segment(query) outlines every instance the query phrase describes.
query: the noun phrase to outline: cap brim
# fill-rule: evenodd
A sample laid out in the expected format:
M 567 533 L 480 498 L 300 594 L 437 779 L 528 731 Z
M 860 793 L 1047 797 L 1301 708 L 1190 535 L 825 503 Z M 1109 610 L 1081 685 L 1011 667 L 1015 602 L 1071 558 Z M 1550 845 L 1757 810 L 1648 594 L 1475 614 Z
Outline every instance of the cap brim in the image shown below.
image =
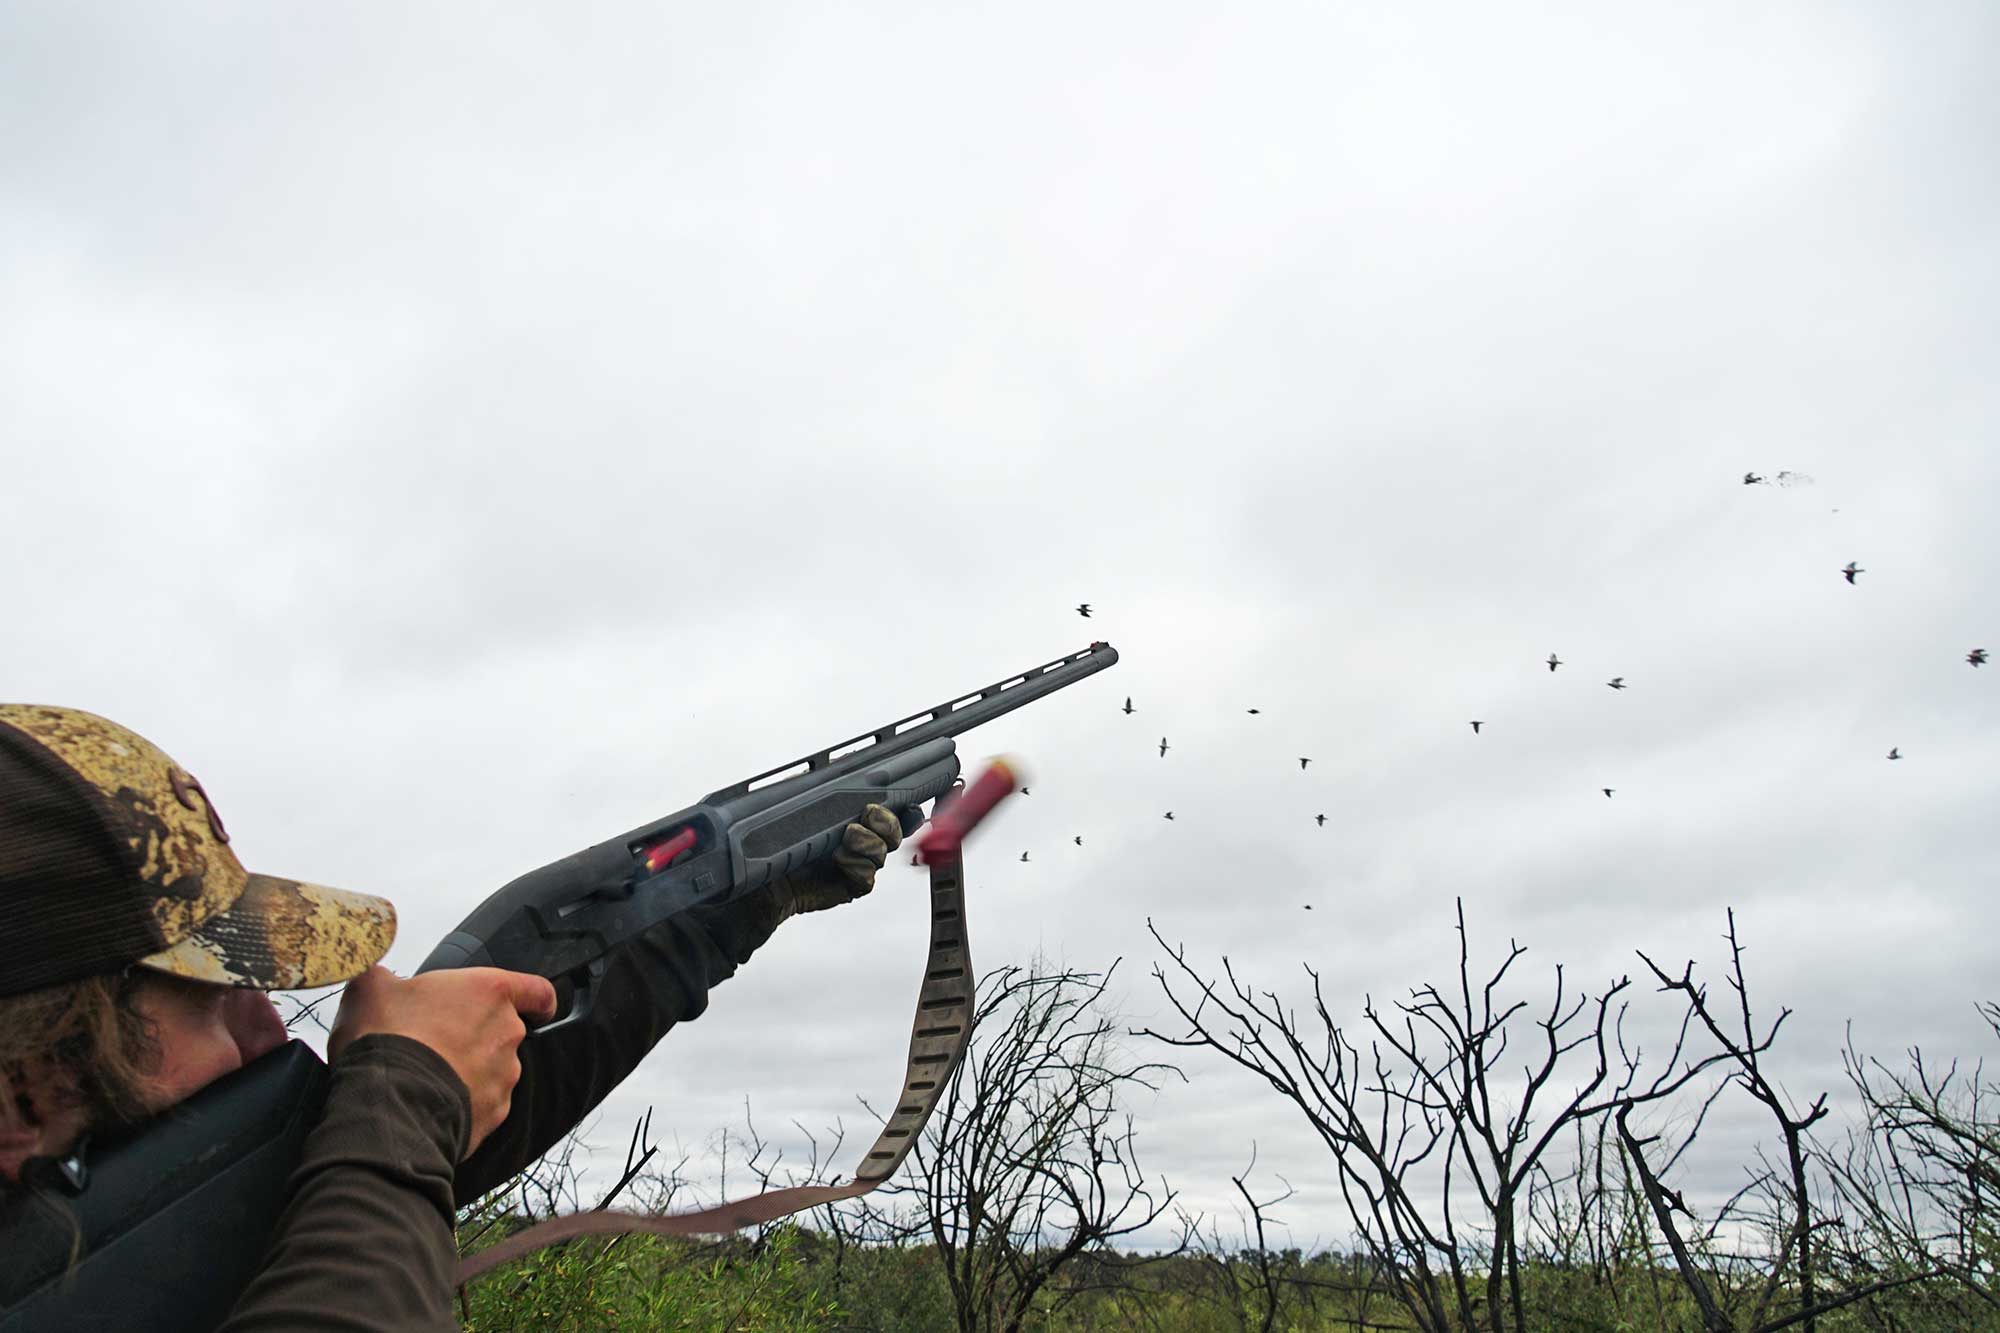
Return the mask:
M 396 936 L 396 916 L 386 899 L 252 873 L 243 892 L 227 910 L 204 921 L 192 934 L 167 949 L 137 960 L 140 966 L 199 981 L 267 990 L 303 989 L 338 983 L 359 975 L 385 954 Z

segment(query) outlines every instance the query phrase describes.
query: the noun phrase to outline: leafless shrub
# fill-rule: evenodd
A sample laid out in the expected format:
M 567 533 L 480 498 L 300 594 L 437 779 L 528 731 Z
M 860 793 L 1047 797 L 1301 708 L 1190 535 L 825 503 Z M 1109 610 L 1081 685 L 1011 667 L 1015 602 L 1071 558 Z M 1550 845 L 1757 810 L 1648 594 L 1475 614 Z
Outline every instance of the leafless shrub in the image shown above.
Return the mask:
M 1782 1008 L 1760 1035 L 1751 1005 L 1732 911 L 1727 934 L 1732 959 L 1726 981 L 1736 1000 L 1725 1016 L 1717 1011 L 1704 984 L 1695 981 L 1692 961 L 1675 977 L 1641 954 L 1664 992 L 1681 995 L 1731 1071 L 1728 1085 L 1746 1093 L 1768 1111 L 1778 1128 L 1784 1159 L 1774 1167 L 1767 1164 L 1731 1202 L 1761 1193 L 1767 1205 L 1751 1213 L 1775 1240 L 1775 1253 L 1753 1261 L 1760 1272 L 1749 1281 L 1727 1255 L 1721 1264 L 1688 1243 L 1686 1225 L 1695 1225 L 1695 1215 L 1646 1157 L 1652 1139 L 1640 1137 L 1629 1122 L 1636 1103 L 1622 1100 L 1614 1115 L 1619 1137 L 1680 1279 L 1696 1305 L 1707 1333 L 1771 1333 L 1796 1326 L 1814 1333 L 1819 1316 L 1892 1290 L 1941 1276 L 1934 1264 L 1878 1277 L 1850 1263 L 1829 1274 L 1818 1261 L 1820 1232 L 1842 1224 L 1816 1203 L 1814 1162 L 1818 1156 L 1808 1131 L 1828 1113 L 1825 1093 L 1801 1110 L 1770 1077 L 1762 1062 L 1791 1011 Z
M 1102 1000 L 1116 965 L 1099 974 L 1043 966 L 1000 968 L 981 979 L 969 1047 L 914 1153 L 910 1181 L 891 1188 L 910 1203 L 913 1222 L 928 1236 L 949 1284 L 957 1326 L 962 1330 L 1019 1331 L 1033 1310 L 1059 1308 L 1084 1290 L 1118 1283 L 1130 1260 L 1119 1260 L 1111 1246 L 1166 1216 L 1176 1196 L 1171 1188 L 1149 1182 L 1138 1161 L 1135 1131 L 1121 1099 L 1180 1072 L 1171 1064 L 1133 1061 L 1121 1050 Z M 1086 1281 L 1056 1280 L 1086 1271 Z
M 1543 1160 L 1559 1137 L 1619 1104 L 1667 1099 L 1696 1079 L 1710 1061 L 1681 1062 L 1686 1021 L 1659 1075 L 1642 1078 L 1640 1054 L 1623 1040 L 1625 978 L 1616 979 L 1595 998 L 1568 994 L 1563 968 L 1555 968 L 1554 995 L 1541 1016 L 1525 1019 L 1526 1001 L 1502 1002 L 1499 989 L 1524 950 L 1515 943 L 1493 973 L 1475 990 L 1462 902 L 1458 914 L 1458 980 L 1452 994 L 1426 984 L 1386 1013 L 1366 1001 L 1367 1053 L 1328 1012 L 1319 974 L 1310 968 L 1312 1008 L 1306 1021 L 1273 991 L 1255 991 L 1222 959 L 1226 989 L 1203 977 L 1153 929 L 1175 970 L 1156 966 L 1153 974 L 1189 1029 L 1183 1034 L 1146 1033 L 1173 1046 L 1208 1046 L 1255 1075 L 1300 1111 L 1333 1155 L 1347 1210 L 1362 1243 L 1408 1315 L 1427 1333 L 1526 1326 L 1520 1239 L 1536 1189 L 1550 1184 Z M 1534 1041 L 1517 1082 L 1503 1072 L 1502 1059 L 1524 1026 Z M 1565 1092 L 1554 1093 L 1557 1071 L 1581 1065 Z

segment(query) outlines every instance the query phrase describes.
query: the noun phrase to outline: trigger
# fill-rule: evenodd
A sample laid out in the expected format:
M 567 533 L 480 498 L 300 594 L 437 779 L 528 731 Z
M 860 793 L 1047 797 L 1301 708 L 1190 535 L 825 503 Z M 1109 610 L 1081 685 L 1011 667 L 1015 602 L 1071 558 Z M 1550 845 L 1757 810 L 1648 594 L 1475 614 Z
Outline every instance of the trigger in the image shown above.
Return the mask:
M 570 975 L 571 989 L 568 1010 L 562 1016 L 528 1032 L 528 1037 L 540 1037 L 587 1020 L 595 1007 L 597 986 L 606 971 L 606 961 L 601 956 Z

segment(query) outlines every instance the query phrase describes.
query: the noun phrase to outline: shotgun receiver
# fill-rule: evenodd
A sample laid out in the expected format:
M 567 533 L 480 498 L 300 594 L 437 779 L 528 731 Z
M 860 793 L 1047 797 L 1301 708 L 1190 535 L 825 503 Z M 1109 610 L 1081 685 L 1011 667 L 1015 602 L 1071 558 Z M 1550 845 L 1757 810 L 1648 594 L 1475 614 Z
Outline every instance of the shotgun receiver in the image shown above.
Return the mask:
M 296 1040 L 214 1083 L 135 1132 L 79 1146 L 65 1159 L 36 1161 L 37 1192 L 0 1199 L 0 1235 L 9 1258 L 0 1267 L 0 1332 L 102 1328 L 178 1333 L 215 1328 L 256 1273 L 286 1198 L 285 1185 L 325 1097 L 326 1070 L 308 1048 Z M 848 824 L 871 802 L 897 811 L 909 833 L 921 818 L 920 804 L 944 793 L 959 775 L 955 736 L 1116 663 L 1116 649 L 1100 643 L 714 792 L 692 806 L 519 877 L 488 898 L 434 948 L 418 970 L 489 964 L 570 983 L 568 1009 L 528 1038 L 589 1017 L 608 952 L 691 906 L 730 901 L 831 852 Z

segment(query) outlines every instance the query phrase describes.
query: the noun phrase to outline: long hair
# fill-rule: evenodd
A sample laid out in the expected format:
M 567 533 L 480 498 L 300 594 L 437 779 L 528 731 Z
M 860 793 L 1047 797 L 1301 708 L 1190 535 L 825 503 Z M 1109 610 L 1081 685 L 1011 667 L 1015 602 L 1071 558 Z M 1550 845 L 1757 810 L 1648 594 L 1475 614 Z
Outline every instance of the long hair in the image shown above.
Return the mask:
M 38 1109 L 83 1107 L 89 1127 L 99 1129 L 134 1123 L 149 1114 L 144 1098 L 145 1078 L 160 1056 L 156 1032 L 137 1004 L 147 979 L 130 968 L 0 998 L 0 1127 L 34 1126 L 42 1122 Z
M 157 1032 L 138 1007 L 138 998 L 148 981 L 129 968 L 0 998 L 0 1128 L 32 1127 L 42 1122 L 42 1111 L 83 1106 L 88 1130 L 133 1124 L 150 1112 L 143 1093 L 147 1072 L 158 1064 Z M 72 1207 L 42 1184 L 16 1181 L 0 1174 L 0 1197 L 24 1195 L 68 1232 L 68 1263 L 73 1266 L 82 1258 L 83 1233 Z

